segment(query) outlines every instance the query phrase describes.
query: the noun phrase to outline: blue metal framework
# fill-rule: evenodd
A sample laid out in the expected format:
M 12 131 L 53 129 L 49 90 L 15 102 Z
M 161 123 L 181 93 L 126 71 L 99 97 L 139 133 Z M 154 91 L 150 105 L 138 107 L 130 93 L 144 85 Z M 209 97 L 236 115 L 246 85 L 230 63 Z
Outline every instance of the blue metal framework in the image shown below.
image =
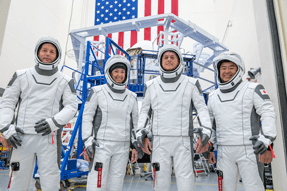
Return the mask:
M 8 158 L 9 160 L 9 152 L 8 150 L 4 150 L 4 146 L 2 146 L 4 145 L 0 146 L 0 170 L 9 169 L 8 160 L 9 162 Z
M 199 44 L 196 49 L 196 58 L 194 64 L 198 64 L 198 62 L 204 48 L 208 48 L 213 51 L 213 54 L 208 57 L 201 67 L 208 69 L 208 67 L 212 62 L 213 58 L 223 52 L 228 50 L 227 47 L 220 43 L 218 39 L 192 22 L 183 20 L 175 15 L 170 13 L 166 13 L 168 14 L 163 14 L 139 18 L 131 19 L 115 22 L 98 25 L 93 26 L 74 30 L 72 30 L 70 34 L 79 70 L 82 66 L 83 55 L 85 47 L 85 42 L 86 38 L 94 36 L 102 35 L 107 36 L 107 34 L 120 32 L 121 31 L 130 31 L 134 30 L 139 31 L 144 28 L 159 26 L 164 26 L 164 32 L 162 33 L 164 36 L 164 44 L 168 44 L 170 40 L 168 39 L 169 34 L 175 34 L 169 32 L 175 30 L 181 34 L 180 36 L 186 38 L 190 38 L 198 42 Z M 145 61 L 144 57 L 149 55 L 142 55 L 137 58 L 143 57 L 139 61 L 137 70 L 139 71 L 137 75 L 138 75 L 135 83 L 131 83 L 128 85 L 131 90 L 137 92 L 142 92 L 143 90 L 144 76 L 143 72 L 147 73 L 155 71 L 150 71 L 144 70 L 145 66 Z M 190 62 L 188 65 L 192 68 L 189 68 L 187 75 L 207 81 L 196 74 L 197 73 L 192 71 L 193 63 Z M 212 83 L 212 86 L 204 90 L 205 91 L 213 87 L 217 88 L 216 77 L 215 73 L 215 82 L 208 81 Z

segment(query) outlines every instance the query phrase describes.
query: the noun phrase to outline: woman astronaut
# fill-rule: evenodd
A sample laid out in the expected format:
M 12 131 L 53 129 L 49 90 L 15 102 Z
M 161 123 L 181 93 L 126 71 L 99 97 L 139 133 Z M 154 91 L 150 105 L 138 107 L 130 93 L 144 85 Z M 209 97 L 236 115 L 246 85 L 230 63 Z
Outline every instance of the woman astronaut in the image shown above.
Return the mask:
M 135 140 L 135 134 L 133 129 L 137 127 L 138 117 L 138 108 L 136 94 L 130 91 L 126 88 L 130 67 L 130 63 L 124 56 L 116 55 L 109 58 L 105 67 L 105 75 L 107 82 L 107 84 L 100 86 L 96 86 L 91 89 L 90 94 L 86 102 L 83 117 L 83 138 L 87 153 L 91 159 L 90 168 L 87 184 L 87 190 L 107 190 L 111 191 L 118 190 L 122 190 L 123 181 L 126 170 L 129 155 L 131 136 L 133 136 L 132 140 Z M 131 162 L 135 162 L 137 159 L 137 153 L 135 149 L 133 149 Z

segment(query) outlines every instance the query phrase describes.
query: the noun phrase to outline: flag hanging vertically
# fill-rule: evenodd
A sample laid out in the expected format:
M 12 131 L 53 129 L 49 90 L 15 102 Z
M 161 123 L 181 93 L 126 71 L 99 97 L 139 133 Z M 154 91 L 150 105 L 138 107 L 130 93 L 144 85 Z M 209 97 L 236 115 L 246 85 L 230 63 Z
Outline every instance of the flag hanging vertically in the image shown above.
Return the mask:
M 96 0 L 95 7 L 95 25 L 103 24 L 107 23 L 114 22 L 131 19 L 167 13 L 172 13 L 178 16 L 178 0 Z M 157 27 L 153 27 L 142 29 L 141 28 L 139 32 L 135 31 L 131 31 L 108 34 L 108 36 L 121 46 L 125 50 L 131 47 L 135 44 L 140 41 L 147 40 L 153 41 L 161 31 L 164 31 L 162 26 Z M 104 40 L 105 37 L 101 35 L 102 36 L 95 36 L 94 40 L 98 41 L 100 40 Z

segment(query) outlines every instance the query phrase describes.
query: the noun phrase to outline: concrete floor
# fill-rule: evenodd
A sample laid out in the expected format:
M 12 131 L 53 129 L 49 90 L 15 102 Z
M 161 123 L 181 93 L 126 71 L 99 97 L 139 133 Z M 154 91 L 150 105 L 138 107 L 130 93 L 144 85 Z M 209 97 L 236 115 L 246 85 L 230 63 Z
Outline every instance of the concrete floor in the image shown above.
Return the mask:
M 153 183 L 151 179 L 149 178 L 146 182 L 144 177 L 140 177 L 139 175 L 132 176 L 130 175 L 126 175 L 125 178 L 124 182 L 123 191 L 153 191 Z M 197 176 L 199 177 L 195 177 L 195 191 L 216 191 L 218 190 L 217 181 L 217 176 L 216 174 L 212 172 L 207 175 L 208 176 L 202 175 Z M 9 180 L 9 171 L 7 170 L 3 170 L 5 171 L 0 171 L 0 191 L 8 191 L 7 187 Z M 171 185 L 170 191 L 176 191 L 177 189 L 176 180 L 174 176 L 172 176 Z M 71 190 L 78 191 L 82 191 L 86 190 L 85 185 L 81 185 L 83 186 L 76 186 Z M 85 184 L 86 180 L 84 179 L 75 179 L 70 181 L 74 181 L 79 184 Z M 238 191 L 244 191 L 244 189 L 241 183 L 238 183 Z M 33 182 L 31 185 L 31 189 L 28 191 L 35 191 Z

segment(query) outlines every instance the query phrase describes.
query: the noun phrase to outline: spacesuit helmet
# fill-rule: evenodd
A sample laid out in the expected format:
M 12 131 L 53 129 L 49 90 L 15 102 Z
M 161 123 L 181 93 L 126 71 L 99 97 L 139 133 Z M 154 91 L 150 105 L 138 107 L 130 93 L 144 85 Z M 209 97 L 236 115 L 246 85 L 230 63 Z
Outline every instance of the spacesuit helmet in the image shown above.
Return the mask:
M 36 64 L 40 69 L 47 70 L 52 70 L 58 66 L 60 62 L 61 58 L 61 53 L 62 55 L 60 44 L 57 40 L 52 37 L 41 37 L 36 44 L 35 50 L 34 55 L 35 53 L 35 60 Z M 38 55 L 40 50 L 41 49 L 43 44 L 46 44 L 44 43 L 49 43 L 55 46 L 57 52 L 56 59 L 51 63 L 45 63 L 41 61 Z
M 121 92 L 125 90 L 128 82 L 128 77 L 130 70 L 130 61 L 126 58 L 120 55 L 112 55 L 107 61 L 105 65 L 105 75 L 107 82 L 108 86 L 114 91 Z M 121 83 L 119 83 L 115 82 L 111 75 L 112 70 L 116 68 L 121 68 L 125 69 L 125 78 L 123 82 Z
M 222 53 L 213 59 L 213 65 L 215 70 L 217 74 L 217 78 L 218 84 L 219 89 L 225 91 L 231 91 L 235 88 L 236 88 L 238 84 L 242 81 L 242 78 L 245 72 L 245 67 L 244 62 L 241 56 L 233 52 L 224 52 Z M 233 62 L 237 67 L 237 71 L 231 79 L 227 82 L 223 82 L 221 78 L 220 77 L 220 67 L 223 62 Z
M 173 45 L 166 45 L 161 48 L 160 49 L 158 55 L 159 68 L 160 73 L 163 78 L 175 78 L 179 76 L 182 72 L 183 68 L 183 58 L 179 48 L 177 46 Z M 170 71 L 165 70 L 162 65 L 162 59 L 165 52 L 173 52 L 177 55 L 179 63 L 179 65 L 174 69 Z

